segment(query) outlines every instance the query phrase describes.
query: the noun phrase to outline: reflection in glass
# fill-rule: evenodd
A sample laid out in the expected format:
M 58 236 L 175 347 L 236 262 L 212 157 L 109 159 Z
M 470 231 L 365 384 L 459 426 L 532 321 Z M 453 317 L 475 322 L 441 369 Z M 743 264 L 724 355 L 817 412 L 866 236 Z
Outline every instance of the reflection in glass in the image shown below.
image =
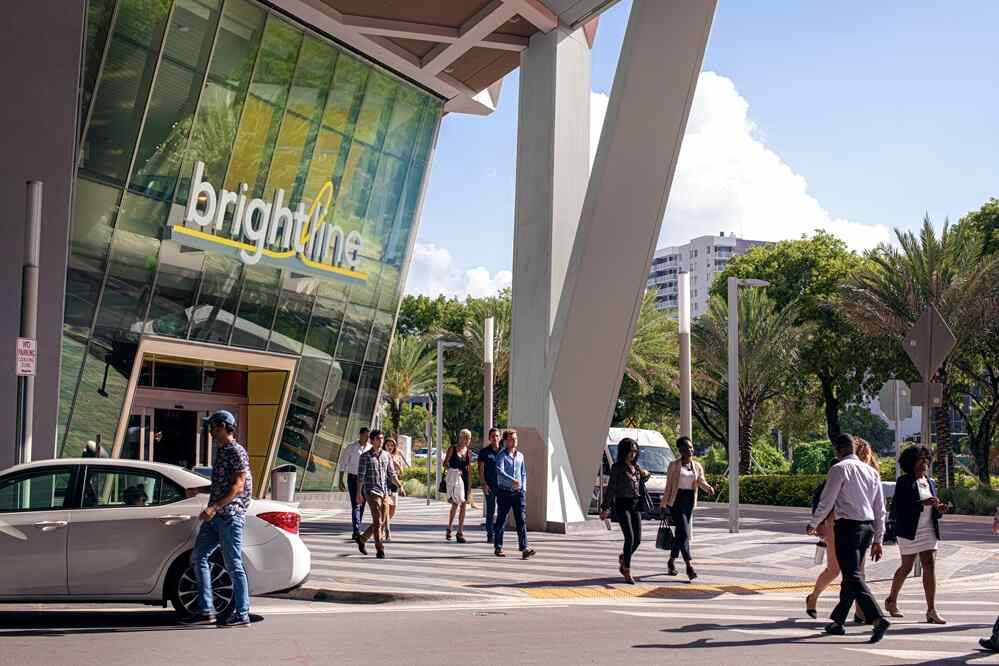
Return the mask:
M 165 59 L 172 60 L 203 73 L 207 65 L 217 21 L 220 0 L 176 0 L 168 33 L 163 52 Z
M 115 0 L 90 0 L 87 5 L 87 24 L 85 52 L 83 63 L 83 74 L 81 90 L 80 125 L 81 132 L 86 121 L 100 69 L 101 60 L 105 49 L 115 4 Z
M 392 110 L 392 103 L 399 88 L 398 84 L 388 76 L 379 72 L 372 72 L 368 82 L 363 101 L 354 132 L 354 139 L 362 141 L 371 146 L 380 148 L 388 127 L 388 123 Z
M 316 358 L 305 357 L 299 365 L 297 378 L 278 454 L 281 463 L 294 464 L 302 475 L 303 470 L 315 471 L 317 465 L 321 467 L 328 465 L 326 461 L 309 461 L 309 454 L 317 422 L 317 414 L 322 402 L 322 392 L 325 385 L 330 365 L 329 361 Z
M 260 349 L 266 348 L 272 323 L 273 323 L 279 289 L 280 273 L 278 269 L 257 265 L 245 267 L 239 312 L 232 333 L 231 345 Z
M 330 490 L 333 482 L 333 474 L 345 437 L 345 432 L 360 373 L 360 365 L 356 364 L 334 362 L 325 395 L 324 405 L 320 412 L 320 421 L 313 447 L 313 457 L 317 462 L 314 470 L 307 470 L 302 490 Z M 329 465 L 318 465 L 319 459 L 327 461 Z
M 239 286 L 242 273 L 242 264 L 236 259 L 207 253 L 198 303 L 192 315 L 190 339 L 224 344 L 228 341 L 240 293 Z
M 160 252 L 158 274 L 145 332 L 157 335 L 182 338 L 187 338 L 190 319 L 205 258 L 202 252 L 184 252 L 178 244 L 172 241 L 163 241 Z
M 353 131 L 363 98 L 363 94 L 371 69 L 353 57 L 343 53 L 337 61 L 333 80 L 324 113 L 323 125 L 349 136 Z
M 343 282 L 330 281 L 320 283 L 309 327 L 304 354 L 332 357 L 335 351 L 343 317 L 346 297 L 349 287 Z
M 106 259 L 114 221 L 118 211 L 119 190 L 101 185 L 84 178 L 78 178 L 75 190 L 75 205 L 67 267 L 67 279 L 64 324 L 68 329 L 85 338 L 89 334 L 103 279 Z
M 124 342 L 105 345 L 94 341 L 89 345 L 64 442 L 60 451 L 61 457 L 77 457 L 81 455 L 88 440 L 96 440 L 98 435 L 106 446 L 113 441 L 137 345 Z
M 348 434 L 357 430 L 361 427 L 370 427 L 372 418 L 377 401 L 377 395 L 380 384 L 382 369 L 374 366 L 364 366 L 359 378 L 355 398 L 352 405 L 351 414 L 347 429 Z
M 400 87 L 398 94 L 395 101 L 384 144 L 384 151 L 408 161 L 416 137 L 420 127 L 426 97 L 418 91 L 407 87 Z
M 309 277 L 292 277 L 291 272 L 285 272 L 281 280 L 282 285 L 279 304 L 268 348 L 272 351 L 297 354 L 301 354 L 315 295 L 318 279 Z
M 172 0 L 120 0 L 117 20 L 115 26 L 116 38 L 120 35 L 144 47 L 156 49 L 160 44 Z

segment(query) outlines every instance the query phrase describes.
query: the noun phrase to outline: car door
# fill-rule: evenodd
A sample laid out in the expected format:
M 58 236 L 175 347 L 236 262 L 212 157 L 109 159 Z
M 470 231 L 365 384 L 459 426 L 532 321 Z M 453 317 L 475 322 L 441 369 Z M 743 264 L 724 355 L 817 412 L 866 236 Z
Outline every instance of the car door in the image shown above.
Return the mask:
M 68 582 L 70 594 L 76 596 L 112 596 L 148 594 L 152 591 L 163 570 L 193 540 L 204 498 L 187 498 L 184 490 L 155 471 L 138 468 L 87 464 L 83 475 L 81 507 L 72 511 L 68 541 Z
M 39 468 L 18 471 L 0 479 L 0 597 L 33 597 L 67 595 L 67 571 L 66 554 L 68 527 L 70 516 L 67 507 L 72 506 L 73 466 L 47 466 Z

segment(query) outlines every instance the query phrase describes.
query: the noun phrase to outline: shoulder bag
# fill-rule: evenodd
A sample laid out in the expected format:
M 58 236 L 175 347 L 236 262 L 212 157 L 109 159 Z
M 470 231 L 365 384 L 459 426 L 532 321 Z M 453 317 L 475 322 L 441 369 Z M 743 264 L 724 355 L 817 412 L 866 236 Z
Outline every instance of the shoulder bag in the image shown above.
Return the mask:
M 675 539 L 674 534 L 666 518 L 661 518 L 656 540 L 656 548 L 662 550 L 671 550 Z

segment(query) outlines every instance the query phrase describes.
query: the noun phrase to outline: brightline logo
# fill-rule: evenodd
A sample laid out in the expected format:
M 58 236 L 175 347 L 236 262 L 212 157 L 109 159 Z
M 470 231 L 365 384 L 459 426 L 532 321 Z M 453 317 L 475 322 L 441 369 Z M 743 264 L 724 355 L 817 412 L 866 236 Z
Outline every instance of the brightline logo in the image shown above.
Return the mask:
M 222 231 L 227 212 L 234 207 L 229 237 L 178 224 L 170 225 L 170 238 L 183 245 L 209 251 L 225 248 L 247 265 L 262 263 L 324 278 L 335 277 L 357 283 L 367 282 L 367 274 L 358 271 L 363 237 L 355 230 L 345 235 L 340 227 L 326 223 L 325 218 L 332 204 L 333 186 L 329 181 L 323 186 L 309 210 L 300 201 L 294 211 L 284 204 L 285 191 L 277 189 L 272 203 L 259 198 L 247 199 L 248 184 L 240 183 L 238 193 L 222 189 L 218 193 L 211 184 L 203 180 L 204 162 L 198 161 L 194 166 L 190 196 L 185 211 L 184 222 L 202 227 L 212 226 L 216 232 Z

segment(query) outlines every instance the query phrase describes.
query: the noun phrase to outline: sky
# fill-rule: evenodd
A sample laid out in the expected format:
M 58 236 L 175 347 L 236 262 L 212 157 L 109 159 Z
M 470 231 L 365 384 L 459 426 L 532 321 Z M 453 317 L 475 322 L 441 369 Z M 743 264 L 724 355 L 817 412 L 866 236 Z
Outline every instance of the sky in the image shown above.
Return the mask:
M 682 244 L 693 237 L 723 231 L 758 240 L 796 238 L 820 228 L 838 235 L 859 252 L 892 239 L 892 229 L 915 229 L 927 213 L 938 227 L 948 217 L 952 222 L 999 194 L 999 54 L 994 30 L 999 21 L 999 1 L 968 0 L 958 5 L 926 0 L 904 3 L 841 2 L 837 3 L 719 0 L 658 245 Z M 518 80 L 515 71 L 506 77 L 497 111 L 487 117 L 448 114 L 442 121 L 406 293 L 463 297 L 489 295 L 511 284 Z M 602 15 L 593 54 L 591 151 L 595 148 L 629 14 L 630 0 L 623 0 Z

